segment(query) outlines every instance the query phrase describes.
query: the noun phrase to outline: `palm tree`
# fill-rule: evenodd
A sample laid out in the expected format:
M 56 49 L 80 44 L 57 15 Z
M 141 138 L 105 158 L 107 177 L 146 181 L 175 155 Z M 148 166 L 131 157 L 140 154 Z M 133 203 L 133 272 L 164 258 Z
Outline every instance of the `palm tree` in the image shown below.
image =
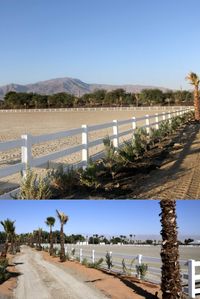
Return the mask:
M 55 222 L 55 218 L 50 216 L 51 217 L 47 217 L 45 222 L 48 227 L 49 225 L 50 229 L 50 233 L 49 237 L 50 241 L 50 247 L 49 252 L 51 256 L 53 253 L 53 240 L 52 227 L 54 226 Z
M 57 210 L 56 210 L 58 218 L 59 218 L 61 224 L 60 235 L 60 261 L 63 262 L 66 260 L 65 249 L 64 245 L 65 241 L 65 238 L 63 230 L 64 225 L 66 224 L 69 219 L 69 217 L 62 212 L 60 212 Z
M 0 222 L 3 227 L 6 234 L 6 239 L 3 250 L 2 249 L 1 257 L 5 257 L 6 258 L 9 246 L 9 241 L 11 241 L 11 248 L 13 252 L 14 243 L 15 227 L 14 225 L 15 221 L 13 221 L 7 218 L 6 220 Z
M 200 122 L 200 111 L 199 94 L 199 86 L 200 80 L 196 73 L 191 72 L 187 75 L 186 79 L 191 82 L 189 83 L 192 84 L 194 87 L 194 102 L 195 116 L 195 120 L 199 122 Z
M 163 294 L 162 298 L 167 299 L 171 299 L 182 298 L 182 291 L 180 269 L 179 260 L 179 252 L 177 236 L 176 207 L 176 201 L 170 200 L 161 200 L 160 203 L 161 211 L 161 215 L 160 213 L 161 218 L 162 230 L 161 229 L 162 241 L 161 255 L 162 263 L 162 270 L 161 289 Z
M 37 230 L 38 236 L 38 249 L 41 250 L 42 250 L 41 241 L 42 243 L 42 228 L 38 228 L 38 232 Z

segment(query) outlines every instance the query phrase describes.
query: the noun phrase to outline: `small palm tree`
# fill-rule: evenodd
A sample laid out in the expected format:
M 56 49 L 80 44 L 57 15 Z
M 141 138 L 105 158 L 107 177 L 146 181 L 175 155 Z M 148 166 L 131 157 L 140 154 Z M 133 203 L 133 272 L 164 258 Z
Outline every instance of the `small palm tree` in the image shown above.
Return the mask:
M 14 243 L 13 245 L 14 241 L 15 232 L 15 228 L 14 223 L 16 222 L 9 219 L 7 219 L 5 220 L 0 222 L 3 227 L 6 234 L 6 239 L 3 250 L 2 249 L 1 257 L 6 257 L 7 255 L 8 250 L 9 246 L 9 241 L 11 241 L 11 248 L 13 251 Z
M 176 209 L 176 202 L 172 200 L 161 200 L 160 203 L 161 211 L 161 215 L 160 213 L 161 218 L 162 230 L 161 229 L 162 241 L 161 255 L 162 263 L 162 270 L 161 289 L 163 294 L 162 298 L 167 299 L 173 299 L 182 298 L 182 291 L 180 269 L 179 260 L 179 252 L 177 236 Z
M 69 219 L 69 217 L 62 212 L 61 212 L 57 210 L 56 210 L 58 218 L 59 218 L 61 224 L 60 235 L 60 261 L 63 262 L 66 260 L 65 249 L 64 245 L 65 243 L 65 238 L 63 228 L 65 224 L 66 224 Z
M 191 82 L 189 83 L 192 84 L 194 87 L 194 102 L 195 116 L 195 120 L 199 122 L 200 122 L 200 111 L 199 94 L 199 86 L 200 80 L 196 73 L 191 72 L 187 75 L 186 79 Z
M 48 227 L 49 225 L 50 231 L 50 236 L 49 234 L 50 243 L 50 247 L 49 252 L 51 256 L 53 253 L 53 240 L 52 227 L 54 226 L 55 222 L 55 218 L 50 216 L 51 217 L 47 217 L 45 222 Z

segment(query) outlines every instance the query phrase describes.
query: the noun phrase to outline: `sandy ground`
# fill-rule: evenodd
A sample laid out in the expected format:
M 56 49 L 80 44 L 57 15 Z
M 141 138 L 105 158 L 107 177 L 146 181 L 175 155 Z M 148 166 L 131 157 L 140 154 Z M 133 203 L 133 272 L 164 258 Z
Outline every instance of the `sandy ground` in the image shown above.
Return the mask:
M 12 140 L 20 139 L 22 134 L 40 135 L 63 131 L 75 128 L 80 128 L 82 124 L 92 125 L 110 122 L 115 119 L 120 120 L 128 119 L 134 117 L 141 117 L 149 113 L 149 115 L 162 112 L 164 110 L 152 110 L 134 111 L 94 111 L 52 112 L 13 113 L 0 113 L 0 142 Z M 49 153 L 75 146 L 81 143 L 81 136 L 78 135 L 73 137 L 58 139 L 52 142 L 47 142 L 33 145 L 32 152 L 33 157 L 37 157 L 49 154 Z M 0 168 L 6 166 L 15 164 L 20 162 L 21 158 L 20 147 L 9 151 L 0 152 Z M 0 192 L 5 192 L 13 189 L 17 187 L 20 180 L 20 174 L 16 174 L 11 176 L 0 179 Z M 89 133 L 89 140 L 91 141 L 95 139 L 102 138 L 112 133 L 112 128 Z M 63 163 L 75 163 L 81 160 L 80 152 L 67 157 L 57 160 L 56 163 L 62 162 Z M 99 151 L 103 150 L 103 146 L 99 145 L 90 149 L 90 155 L 92 155 Z M 127 125 L 121 127 L 120 132 L 131 128 L 131 123 L 128 127 Z M 137 125 L 141 125 L 144 123 L 140 121 Z M 127 138 L 123 137 L 119 140 L 122 141 Z M 153 123 L 156 120 L 152 119 Z
M 38 252 L 23 245 L 22 253 L 14 259 L 17 264 L 16 268 L 21 274 L 18 278 L 17 286 L 14 292 L 14 298 L 18 298 L 22 299 L 29 298 L 58 298 L 62 299 L 66 298 L 70 299 L 71 298 L 77 299 L 82 298 L 101 299 L 105 298 L 120 299 L 137 299 L 146 298 L 153 299 L 156 292 L 160 295 L 159 286 L 145 282 L 140 284 L 137 280 L 129 281 L 124 277 L 118 277 L 93 269 L 86 268 L 77 262 L 70 262 L 60 263 L 58 258 L 51 258 L 47 252 Z
M 42 299 L 50 298 L 75 299 L 86 299 L 84 298 L 93 299 L 104 299 L 108 298 L 91 285 L 86 283 L 82 281 L 77 277 L 73 277 L 67 270 L 47 261 L 43 259 L 41 254 L 25 246 L 22 249 L 22 254 L 14 259 L 18 263 L 16 267 L 21 273 L 21 276 L 19 276 L 17 286 L 14 292 L 14 298 L 23 299 L 39 298 Z

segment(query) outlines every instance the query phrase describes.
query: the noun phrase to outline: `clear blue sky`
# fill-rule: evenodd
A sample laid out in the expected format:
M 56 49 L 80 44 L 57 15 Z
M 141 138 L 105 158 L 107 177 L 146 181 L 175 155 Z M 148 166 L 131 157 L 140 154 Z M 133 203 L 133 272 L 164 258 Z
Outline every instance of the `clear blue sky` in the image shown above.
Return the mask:
M 156 85 L 172 88 L 190 88 L 184 78 L 189 71 L 200 73 L 200 36 L 199 32 L 200 24 L 200 0 L 169 0 L 165 1 L 157 0 L 66 0 L 0 0 L 0 86 L 12 82 L 24 84 L 59 77 L 67 76 L 77 78 L 90 83 L 107 83 L 118 84 L 123 83 Z
M 160 208 L 158 201 L 144 200 L 96 200 L 71 200 L 27 201 L 16 201 L 2 200 L 0 203 L 0 221 L 9 218 L 16 221 L 17 232 L 27 232 L 41 227 L 45 230 L 48 230 L 44 222 L 47 216 L 56 216 L 56 209 L 64 212 L 69 216 L 69 220 L 65 228 L 65 233 L 68 234 L 74 233 L 89 234 L 99 233 L 97 234 L 118 235 L 122 234 L 125 235 L 133 234 L 138 235 L 159 235 L 161 229 L 159 216 Z M 198 235 L 200 239 L 200 219 L 199 215 L 200 209 L 200 201 L 191 201 L 193 200 L 183 201 L 177 201 L 177 211 L 179 231 L 180 235 Z M 57 219 L 55 229 L 59 229 L 59 222 Z

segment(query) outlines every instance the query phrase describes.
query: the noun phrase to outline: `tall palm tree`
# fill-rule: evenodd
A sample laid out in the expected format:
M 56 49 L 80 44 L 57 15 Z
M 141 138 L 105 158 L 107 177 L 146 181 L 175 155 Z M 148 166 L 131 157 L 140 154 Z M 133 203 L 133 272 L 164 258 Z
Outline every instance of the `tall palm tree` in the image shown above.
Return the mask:
M 61 212 L 57 210 L 56 210 L 58 218 L 59 218 L 61 224 L 60 235 L 60 261 L 63 262 L 66 260 L 65 249 L 64 247 L 65 239 L 63 228 L 65 224 L 66 224 L 69 219 L 69 217 L 62 212 Z
M 50 236 L 49 234 L 50 243 L 50 247 L 49 252 L 51 256 L 53 253 L 53 240 L 52 227 L 54 226 L 55 222 L 55 218 L 50 216 L 51 217 L 47 217 L 45 222 L 48 227 L 49 225 L 50 231 Z
M 38 236 L 38 249 L 41 250 L 42 250 L 41 241 L 42 243 L 42 228 L 38 228 L 38 232 L 37 230 Z
M 7 255 L 8 250 L 9 246 L 9 242 L 11 241 L 11 248 L 13 249 L 14 238 L 15 232 L 15 224 L 14 226 L 15 221 L 13 221 L 7 218 L 6 220 L 0 222 L 0 223 L 3 227 L 6 234 L 6 239 L 3 250 L 2 249 L 1 257 L 6 257 Z
M 180 270 L 179 259 L 179 247 L 177 238 L 176 205 L 176 201 L 170 200 L 161 200 L 160 202 L 161 212 L 160 217 L 161 215 L 161 219 L 162 231 L 161 229 L 162 241 L 161 255 L 162 263 L 162 271 L 161 288 L 163 295 L 162 299 L 171 299 L 182 298 L 182 291 Z
M 200 111 L 199 94 L 199 86 L 200 80 L 197 74 L 192 72 L 191 72 L 187 75 L 186 79 L 191 82 L 189 83 L 192 84 L 194 87 L 194 102 L 195 116 L 195 120 L 199 122 L 200 122 Z

